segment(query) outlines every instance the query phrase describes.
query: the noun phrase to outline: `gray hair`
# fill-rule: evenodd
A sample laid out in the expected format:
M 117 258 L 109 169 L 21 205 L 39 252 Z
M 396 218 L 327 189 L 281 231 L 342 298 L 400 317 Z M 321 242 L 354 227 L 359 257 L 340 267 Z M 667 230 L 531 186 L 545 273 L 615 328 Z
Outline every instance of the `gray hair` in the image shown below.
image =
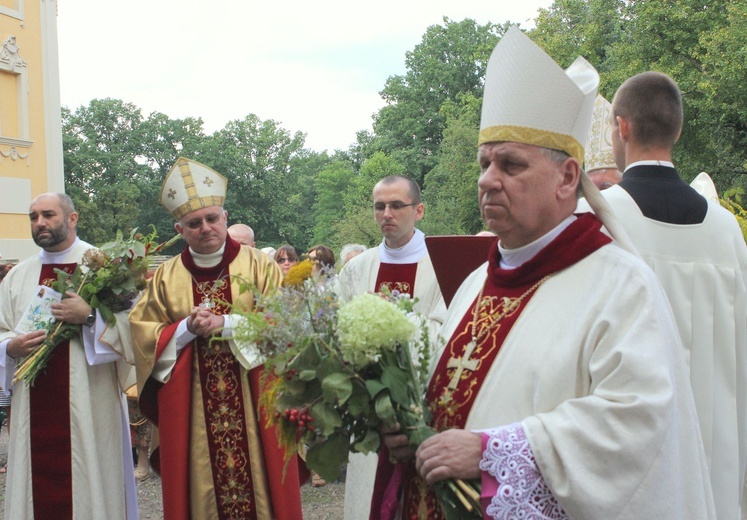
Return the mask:
M 342 247 L 340 254 L 341 265 L 345 265 L 347 262 L 347 256 L 351 253 L 358 252 L 356 253 L 361 253 L 367 250 L 367 247 L 361 244 L 347 244 Z

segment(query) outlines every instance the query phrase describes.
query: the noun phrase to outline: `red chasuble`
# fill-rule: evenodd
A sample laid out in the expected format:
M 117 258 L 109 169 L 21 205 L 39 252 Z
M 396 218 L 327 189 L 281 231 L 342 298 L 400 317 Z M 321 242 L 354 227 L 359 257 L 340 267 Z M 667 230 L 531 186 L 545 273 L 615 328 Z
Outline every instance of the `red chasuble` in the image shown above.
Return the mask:
M 73 513 L 72 484 L 72 462 L 69 385 L 69 342 L 66 341 L 55 347 L 47 365 L 29 389 L 30 401 L 30 444 L 33 506 L 35 520 L 57 520 L 72 519 Z M 54 269 L 60 269 L 71 275 L 77 264 L 43 264 L 39 280 L 39 284 L 49 286 L 58 277 Z
M 532 259 L 515 270 L 500 269 L 497 242 L 492 245 L 489 256 L 488 274 L 475 321 L 475 301 L 466 312 L 446 346 L 432 375 L 427 394 L 427 400 L 433 414 L 432 425 L 437 431 L 465 427 L 469 413 L 483 382 L 513 325 L 536 292 L 541 290 L 543 279 L 571 266 L 612 240 L 600 232 L 601 224 L 590 212 L 580 216 Z M 413 462 L 404 469 L 403 481 L 405 486 L 403 519 L 427 518 L 439 520 L 444 518 L 439 503 L 415 471 Z M 373 513 L 377 498 L 372 505 L 372 518 L 376 518 Z M 500 314 L 504 315 L 498 322 L 494 319 Z M 473 344 L 473 324 L 474 328 L 476 340 Z M 383 472 L 381 466 L 377 474 Z
M 381 292 L 385 287 L 392 292 L 396 290 L 402 293 L 414 296 L 414 289 L 418 263 L 402 264 L 382 263 L 380 265 L 375 286 L 375 292 Z

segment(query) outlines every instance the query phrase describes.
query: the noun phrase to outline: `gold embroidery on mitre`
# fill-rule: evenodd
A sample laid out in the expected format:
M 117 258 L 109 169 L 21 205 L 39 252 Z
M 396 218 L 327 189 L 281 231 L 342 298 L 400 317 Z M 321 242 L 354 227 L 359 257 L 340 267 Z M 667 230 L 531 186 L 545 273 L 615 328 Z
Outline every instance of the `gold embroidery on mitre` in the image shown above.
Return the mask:
M 479 134 L 478 145 L 491 142 L 517 142 L 551 149 L 564 151 L 582 163 L 584 159 L 584 148 L 574 137 L 545 130 L 533 128 L 509 125 L 500 125 L 496 126 L 492 126 L 481 129 Z

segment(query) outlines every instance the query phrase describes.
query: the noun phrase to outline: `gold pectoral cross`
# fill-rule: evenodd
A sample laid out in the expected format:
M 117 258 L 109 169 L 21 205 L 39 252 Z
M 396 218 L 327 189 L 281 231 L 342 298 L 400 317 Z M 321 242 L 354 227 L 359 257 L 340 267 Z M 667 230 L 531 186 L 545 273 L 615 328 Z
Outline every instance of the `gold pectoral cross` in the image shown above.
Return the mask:
M 474 359 L 470 359 L 472 354 L 478 345 L 474 337 L 467 345 L 464 353 L 461 358 L 454 357 L 448 360 L 447 368 L 455 368 L 456 370 L 447 387 L 452 390 L 456 389 L 465 369 L 472 372 L 476 371 L 478 367 L 479 361 Z

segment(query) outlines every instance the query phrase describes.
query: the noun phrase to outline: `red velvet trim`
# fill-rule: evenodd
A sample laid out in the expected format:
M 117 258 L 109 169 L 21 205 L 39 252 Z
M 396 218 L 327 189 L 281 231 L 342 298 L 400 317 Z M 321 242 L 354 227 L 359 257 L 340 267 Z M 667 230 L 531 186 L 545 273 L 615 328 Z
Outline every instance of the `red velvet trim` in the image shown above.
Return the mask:
M 189 494 L 189 445 L 191 396 L 191 363 L 194 347 L 190 344 L 183 349 L 178 357 L 170 378 L 158 391 L 159 429 L 159 449 L 158 460 L 161 477 L 164 511 L 164 520 L 182 520 L 190 518 Z
M 299 467 L 296 460 L 291 460 L 288 465 L 283 479 L 283 469 L 285 465 L 285 455 L 284 450 L 279 444 L 275 428 L 266 427 L 267 422 L 265 412 L 259 405 L 259 398 L 261 394 L 260 381 L 263 365 L 249 371 L 248 378 L 255 409 L 260 411 L 258 422 L 267 477 L 270 490 L 270 497 L 275 520 L 296 520 L 302 518 Z M 297 459 L 295 454 L 292 459 Z
M 159 438 L 160 446 L 151 454 L 150 461 L 152 466 L 162 478 L 162 491 L 164 506 L 164 520 L 189 519 L 189 433 L 192 344 L 188 344 L 178 357 L 170 378 L 166 384 L 162 384 L 151 378 L 147 380 L 139 397 L 139 403 L 142 413 L 159 428 Z M 161 334 L 156 345 L 156 360 L 160 357 L 176 331 L 178 322 L 167 326 Z
M 416 274 L 418 265 L 417 263 L 403 264 L 382 263 L 380 265 L 375 286 L 375 292 L 381 292 L 382 287 L 388 287 L 390 291 L 396 290 L 404 294 L 414 295 Z
M 44 370 L 29 389 L 29 407 L 31 468 L 34 517 L 38 520 L 73 519 L 72 456 L 70 422 L 70 394 L 69 375 L 70 371 L 69 342 L 64 342 L 55 348 Z M 77 264 L 46 264 L 42 266 L 39 279 L 40 284 L 51 278 L 56 279 L 55 267 L 72 274 Z

